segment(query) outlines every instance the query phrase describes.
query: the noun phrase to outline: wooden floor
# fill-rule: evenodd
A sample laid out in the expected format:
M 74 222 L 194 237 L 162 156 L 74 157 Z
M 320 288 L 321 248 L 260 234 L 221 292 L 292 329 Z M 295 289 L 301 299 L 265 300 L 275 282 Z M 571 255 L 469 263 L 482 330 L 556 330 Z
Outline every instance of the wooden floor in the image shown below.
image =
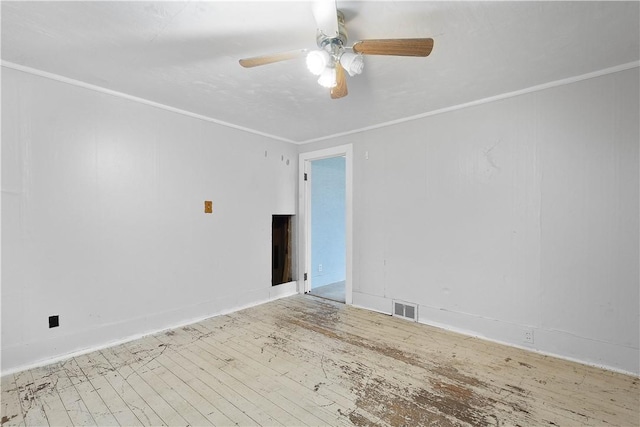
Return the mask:
M 222 425 L 495 426 L 552 426 L 605 425 L 636 426 L 640 424 L 639 379 L 495 344 L 309 296 L 295 296 L 90 354 L 59 363 L 2 378 L 2 425 Z
M 339 302 L 345 302 L 345 281 L 342 281 L 314 288 L 312 288 L 310 293 L 315 296 Z

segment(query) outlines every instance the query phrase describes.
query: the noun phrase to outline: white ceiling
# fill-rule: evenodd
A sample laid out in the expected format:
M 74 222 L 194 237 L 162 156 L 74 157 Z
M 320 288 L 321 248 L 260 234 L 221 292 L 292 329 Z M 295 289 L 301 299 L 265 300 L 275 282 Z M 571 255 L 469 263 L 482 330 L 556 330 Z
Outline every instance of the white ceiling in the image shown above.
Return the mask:
M 338 0 L 338 8 L 346 14 L 349 44 L 364 38 L 432 37 L 435 41 L 433 53 L 427 58 L 366 56 L 364 74 L 348 78 L 349 96 L 335 101 L 307 70 L 303 58 L 250 69 L 239 67 L 239 58 L 304 48 L 315 48 L 315 25 L 310 2 L 235 1 L 229 2 L 68 2 L 2 1 L 2 60 L 41 70 L 124 93 L 295 142 L 304 142 L 340 133 L 348 132 L 623 64 L 640 60 L 640 2 L 479 2 L 375 1 L 345 2 Z

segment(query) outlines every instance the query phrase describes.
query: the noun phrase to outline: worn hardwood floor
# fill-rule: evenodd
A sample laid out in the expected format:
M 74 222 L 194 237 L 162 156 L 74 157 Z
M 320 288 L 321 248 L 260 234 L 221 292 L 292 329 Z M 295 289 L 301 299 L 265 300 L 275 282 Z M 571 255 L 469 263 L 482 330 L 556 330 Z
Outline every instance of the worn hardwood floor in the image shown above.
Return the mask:
M 503 346 L 308 296 L 295 296 L 122 345 L 2 378 L 2 425 L 129 425 L 230 425 L 503 426 L 640 425 L 640 389 L 636 378 Z

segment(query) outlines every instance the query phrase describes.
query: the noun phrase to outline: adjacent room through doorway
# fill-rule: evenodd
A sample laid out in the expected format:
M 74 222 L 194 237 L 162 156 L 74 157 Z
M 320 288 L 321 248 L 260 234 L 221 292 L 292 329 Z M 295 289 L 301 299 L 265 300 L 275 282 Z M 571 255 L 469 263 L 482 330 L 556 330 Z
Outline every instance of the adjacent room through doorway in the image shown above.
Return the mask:
M 345 156 L 334 157 L 311 161 L 311 253 L 310 275 L 311 279 L 311 294 L 341 302 L 345 302 L 345 277 L 346 273 L 345 230 Z

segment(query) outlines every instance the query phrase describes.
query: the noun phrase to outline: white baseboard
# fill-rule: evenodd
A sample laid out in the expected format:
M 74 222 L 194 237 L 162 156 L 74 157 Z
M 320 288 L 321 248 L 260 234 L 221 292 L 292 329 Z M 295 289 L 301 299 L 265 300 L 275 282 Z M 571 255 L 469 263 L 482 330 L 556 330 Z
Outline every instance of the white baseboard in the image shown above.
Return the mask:
M 366 309 L 389 315 L 393 314 L 392 313 L 392 300 L 387 298 L 363 293 L 353 291 L 352 295 L 353 295 L 353 305 L 357 307 Z
M 97 329 L 93 329 L 70 335 L 57 337 L 55 341 L 51 340 L 28 343 L 2 348 L 3 369 L 0 375 L 2 376 L 63 361 L 78 356 L 133 341 L 147 336 L 182 327 L 213 317 L 227 314 L 297 294 L 297 282 L 294 281 L 259 291 L 219 298 L 214 301 L 208 301 L 196 306 L 185 307 L 180 309 L 101 326 Z M 57 351 L 57 349 L 70 349 Z
M 427 306 L 419 304 L 418 315 L 418 323 L 429 325 L 453 332 L 475 337 L 489 341 L 591 366 L 635 376 L 640 376 L 640 349 L 590 339 L 574 335 L 567 332 L 550 330 L 496 320 Z M 354 306 L 390 315 L 392 306 L 392 299 L 358 292 L 353 292 Z M 534 343 L 530 344 L 524 342 L 523 337 L 526 330 L 533 331 Z
M 27 355 L 43 354 L 52 347 L 49 341 L 25 344 L 3 348 L 3 364 L 9 366 L 1 372 L 1 376 L 66 360 L 81 355 L 115 346 L 151 335 L 195 323 L 208 318 L 227 314 L 293 295 L 297 294 L 297 282 L 289 282 L 264 291 L 218 299 L 216 302 L 207 302 L 195 307 L 189 307 L 174 311 L 104 326 L 98 331 L 92 330 L 70 336 L 59 338 L 56 348 L 76 348 L 71 350 L 47 356 L 33 357 L 29 361 Z M 550 331 L 457 313 L 420 305 L 418 322 L 465 335 L 558 358 L 635 376 L 640 376 L 640 353 L 638 349 L 578 337 L 562 331 Z M 355 292 L 353 292 L 353 306 L 389 315 L 391 314 L 392 299 Z M 525 329 L 533 329 L 535 338 L 533 346 L 519 342 Z M 104 339 L 100 342 L 92 342 L 91 338 L 98 336 L 122 337 L 124 333 L 124 338 Z M 172 318 L 172 323 L 162 325 L 157 319 Z M 189 313 L 201 312 L 205 309 L 204 314 L 189 317 Z

